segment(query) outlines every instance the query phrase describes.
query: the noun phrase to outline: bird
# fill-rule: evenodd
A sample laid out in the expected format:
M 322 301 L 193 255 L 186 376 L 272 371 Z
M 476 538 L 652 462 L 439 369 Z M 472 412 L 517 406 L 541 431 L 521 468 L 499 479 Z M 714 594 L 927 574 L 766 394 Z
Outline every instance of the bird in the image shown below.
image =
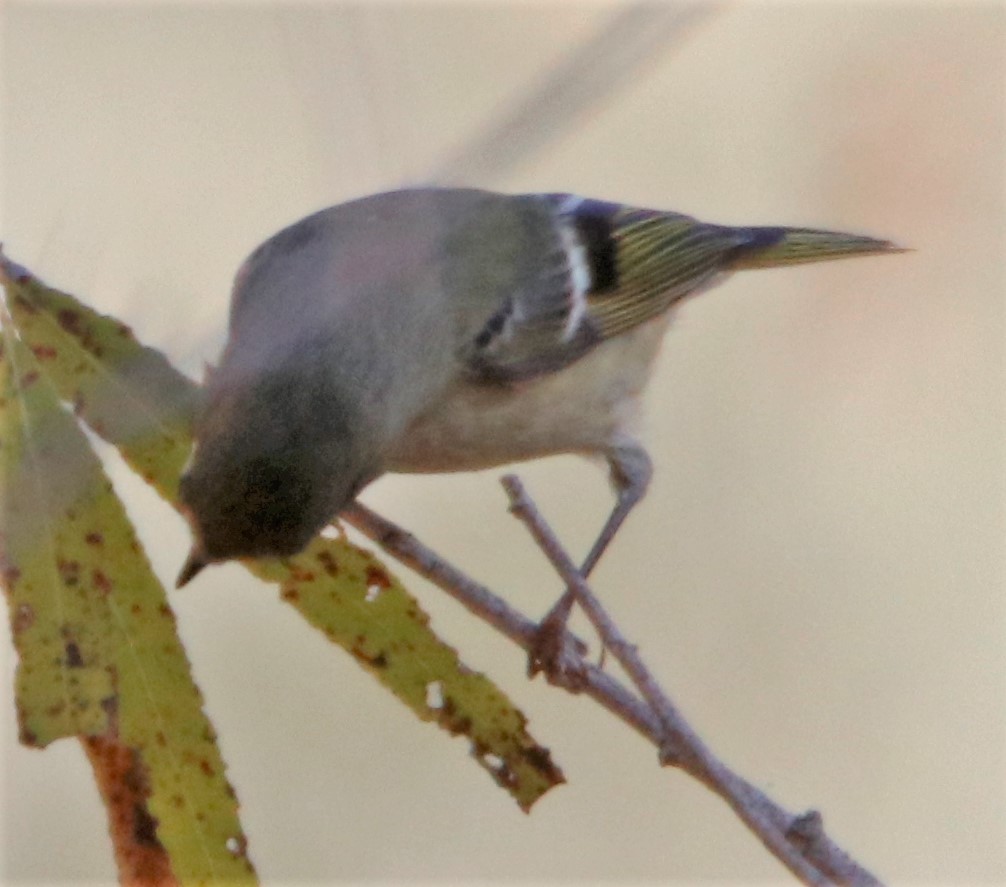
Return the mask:
M 252 252 L 236 274 L 231 295 L 228 336 L 220 359 L 205 380 L 189 463 L 180 480 L 179 499 L 194 542 L 176 583 L 181 588 L 209 564 L 235 559 L 293 556 L 349 506 L 366 486 L 386 473 L 434 473 L 478 470 L 567 452 L 605 460 L 616 501 L 580 568 L 586 578 L 647 489 L 654 468 L 637 429 L 641 398 L 676 306 L 738 271 L 904 251 L 889 240 L 812 228 L 716 225 L 679 213 L 557 193 L 508 195 L 477 188 L 410 188 L 371 195 L 318 211 L 276 233 Z

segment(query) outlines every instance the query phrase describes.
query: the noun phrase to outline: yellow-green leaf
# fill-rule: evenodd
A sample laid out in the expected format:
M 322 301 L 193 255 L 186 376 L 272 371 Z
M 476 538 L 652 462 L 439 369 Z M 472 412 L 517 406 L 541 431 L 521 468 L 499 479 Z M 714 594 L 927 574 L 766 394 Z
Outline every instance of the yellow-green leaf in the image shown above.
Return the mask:
M 6 326 L 0 356 L 0 480 L 3 536 L 2 575 L 19 662 L 15 684 L 22 742 L 43 747 L 61 736 L 102 739 L 129 754 L 133 781 L 141 782 L 145 806 L 135 814 L 151 825 L 169 858 L 173 875 L 182 884 L 254 882 L 254 872 L 246 856 L 234 793 L 226 780 L 223 763 L 164 594 L 99 461 L 73 418 L 61 405 L 30 349 Z
M 113 318 L 95 312 L 70 295 L 48 287 L 24 270 L 0 255 L 0 271 L 7 294 L 7 305 L 20 335 L 59 394 L 96 433 L 115 445 L 132 468 L 170 502 L 176 497 L 178 480 L 191 448 L 192 423 L 199 392 L 198 386 L 171 365 L 161 352 L 139 344 L 129 327 Z
M 526 730 L 526 718 L 485 675 L 465 668 L 454 649 L 438 639 L 428 627 L 428 615 L 372 554 L 343 540 L 317 539 L 299 556 L 282 561 L 248 563 L 255 575 L 281 583 L 281 596 L 330 639 L 345 648 L 421 718 L 438 724 L 452 734 L 464 734 L 470 739 L 472 756 L 526 810 L 547 790 L 564 779 L 547 750 L 535 742 Z

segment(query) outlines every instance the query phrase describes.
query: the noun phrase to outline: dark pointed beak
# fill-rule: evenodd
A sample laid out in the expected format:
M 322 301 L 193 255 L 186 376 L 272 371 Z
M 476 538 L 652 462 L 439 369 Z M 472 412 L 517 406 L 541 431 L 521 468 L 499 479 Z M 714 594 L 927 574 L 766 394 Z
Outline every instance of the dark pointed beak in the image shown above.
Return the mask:
M 197 546 L 193 546 L 186 561 L 183 566 L 176 580 L 176 588 L 181 588 L 194 578 L 198 574 L 211 562 Z

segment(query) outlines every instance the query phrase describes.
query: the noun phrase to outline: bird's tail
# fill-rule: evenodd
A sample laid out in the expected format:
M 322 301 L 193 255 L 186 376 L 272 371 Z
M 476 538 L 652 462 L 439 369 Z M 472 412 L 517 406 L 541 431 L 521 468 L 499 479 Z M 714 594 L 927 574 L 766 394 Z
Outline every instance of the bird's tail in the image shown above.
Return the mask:
M 813 229 L 778 227 L 754 227 L 733 229 L 746 235 L 733 252 L 728 264 L 731 270 L 763 268 L 878 254 L 906 252 L 910 250 L 888 241 L 860 235 Z

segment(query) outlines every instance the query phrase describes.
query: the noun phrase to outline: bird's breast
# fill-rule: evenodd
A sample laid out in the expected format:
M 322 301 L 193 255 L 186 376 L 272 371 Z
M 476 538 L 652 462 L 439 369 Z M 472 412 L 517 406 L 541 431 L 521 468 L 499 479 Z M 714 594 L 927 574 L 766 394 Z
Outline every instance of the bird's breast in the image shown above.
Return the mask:
M 511 385 L 494 385 L 459 379 L 438 401 L 409 424 L 385 458 L 386 470 L 398 472 L 443 472 L 475 470 L 561 453 L 602 454 L 620 437 L 631 431 L 638 412 L 638 403 L 670 318 L 665 314 L 621 336 L 605 341 L 579 360 L 561 370 Z

